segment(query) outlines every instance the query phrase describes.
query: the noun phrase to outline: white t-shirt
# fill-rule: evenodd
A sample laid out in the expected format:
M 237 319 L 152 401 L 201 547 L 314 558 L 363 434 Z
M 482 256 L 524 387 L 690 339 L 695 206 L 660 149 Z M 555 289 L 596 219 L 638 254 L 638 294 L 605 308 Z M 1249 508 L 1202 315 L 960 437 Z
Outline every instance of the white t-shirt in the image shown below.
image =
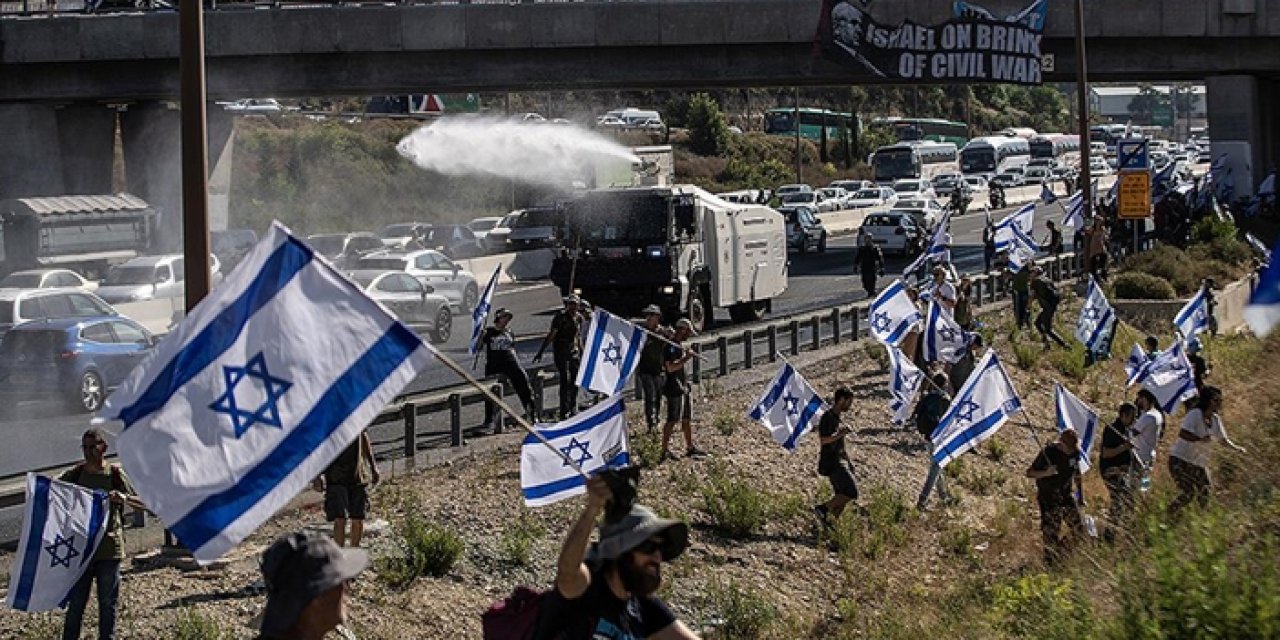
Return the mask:
M 1158 410 L 1153 408 L 1142 414 L 1134 423 L 1130 429 L 1133 436 L 1133 454 L 1149 469 L 1156 459 L 1156 451 L 1161 435 L 1164 419 L 1163 414 Z
M 1211 436 L 1234 446 L 1224 430 L 1220 417 L 1216 414 L 1212 417 L 1211 422 L 1207 424 L 1200 409 L 1193 409 L 1187 413 L 1180 428 L 1198 437 Z M 1179 437 L 1172 446 L 1170 455 L 1202 468 L 1208 466 L 1210 460 L 1211 448 L 1214 440 L 1192 442 Z
M 956 288 L 950 283 L 945 280 L 941 283 L 932 285 L 930 293 L 932 299 L 952 305 L 956 302 Z

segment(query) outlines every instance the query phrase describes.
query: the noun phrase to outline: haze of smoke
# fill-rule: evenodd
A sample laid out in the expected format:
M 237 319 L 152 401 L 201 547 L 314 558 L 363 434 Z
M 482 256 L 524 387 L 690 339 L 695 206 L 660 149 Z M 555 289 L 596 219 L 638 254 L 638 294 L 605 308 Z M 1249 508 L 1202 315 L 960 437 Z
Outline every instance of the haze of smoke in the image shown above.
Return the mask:
M 621 162 L 636 163 L 641 161 L 624 146 L 577 125 L 523 122 L 515 120 L 478 117 L 442 118 L 420 128 L 404 138 L 396 145 L 399 153 L 422 168 L 448 175 L 484 174 L 553 186 L 566 186 L 591 174 L 593 167 Z

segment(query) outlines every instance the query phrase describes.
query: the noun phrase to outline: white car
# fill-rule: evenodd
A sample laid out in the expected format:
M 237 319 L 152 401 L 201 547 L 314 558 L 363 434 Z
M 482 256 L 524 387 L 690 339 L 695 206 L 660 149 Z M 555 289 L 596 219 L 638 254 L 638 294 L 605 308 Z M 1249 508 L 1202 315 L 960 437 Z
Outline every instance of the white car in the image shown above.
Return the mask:
M 917 222 L 921 222 L 923 227 L 930 229 L 941 219 L 944 209 L 938 201 L 932 198 L 905 198 L 900 200 L 893 206 L 893 211 L 905 211 L 917 214 Z
M 914 179 L 902 179 L 894 182 L 892 186 L 893 191 L 898 194 L 899 199 L 914 197 L 933 197 L 935 194 L 928 180 Z
M 276 99 L 241 99 L 228 104 L 224 107 L 227 111 L 249 115 L 256 114 L 261 115 L 282 113 L 285 109 Z
M 1039 185 L 1051 181 L 1053 177 L 1052 172 L 1049 168 L 1042 166 L 1033 166 L 1026 169 L 1023 180 L 1026 185 Z
M 1105 161 L 1100 158 L 1091 158 L 1089 166 L 1091 176 L 1096 177 L 1112 175 L 1113 171 L 1109 165 Z
M 185 294 L 185 257 L 181 254 L 167 254 L 169 255 L 139 257 L 112 268 L 101 282 L 96 292 L 101 298 L 111 304 L 150 300 L 178 298 Z M 216 255 L 210 254 L 211 282 L 214 286 L 222 280 L 221 264 Z
M 805 192 L 789 192 L 780 196 L 780 201 L 783 206 L 806 206 L 821 211 L 821 205 L 823 198 L 818 192 L 810 191 Z
M 851 195 L 862 190 L 876 187 L 876 183 L 866 180 L 840 180 L 831 182 L 828 186 L 832 188 L 842 188 Z
M 858 244 L 862 245 L 862 237 L 869 236 L 875 245 L 887 252 L 898 252 L 906 256 L 918 250 L 925 232 L 919 225 L 912 214 L 902 211 L 883 212 L 867 215 L 858 233 Z
M 397 271 L 357 270 L 347 275 L 372 298 L 385 306 L 399 319 L 412 328 L 426 330 L 431 342 L 438 344 L 447 343 L 451 335 L 453 319 L 449 300 L 445 296 L 435 293 L 433 289 L 408 273 Z
M 109 304 L 94 294 L 86 291 L 44 288 L 46 289 L 0 289 L 0 336 L 12 327 L 29 321 L 50 318 L 73 317 L 114 316 L 119 313 Z
M 485 242 L 485 238 L 489 232 L 499 224 L 504 219 L 500 215 L 493 217 L 483 217 L 474 219 L 467 223 L 467 227 L 472 231 L 475 236 L 478 247 L 483 250 L 487 251 L 488 249 Z
M 782 198 L 789 194 L 807 192 L 813 192 L 813 188 L 809 185 L 805 184 L 787 184 L 779 187 L 775 190 L 774 195 L 780 198 Z
M 497 224 L 485 233 L 484 237 L 480 240 L 482 247 L 489 253 L 499 253 L 507 251 L 507 241 L 511 234 L 515 225 L 523 214 L 523 209 L 503 216 Z
M 596 125 L 598 128 L 615 129 L 620 129 L 625 128 L 627 123 L 620 118 L 612 116 L 603 116 L 597 119 Z
M 463 312 L 469 312 L 474 308 L 478 300 L 479 292 L 476 277 L 443 254 L 434 250 L 421 250 L 410 252 L 385 251 L 372 253 L 360 259 L 356 264 L 359 270 L 398 271 L 410 274 L 426 285 L 431 286 L 435 293 L 442 295 Z
M 848 203 L 849 208 L 854 209 L 889 206 L 893 206 L 898 201 L 898 196 L 891 188 L 885 187 L 873 187 L 861 190 L 853 194 Z
M 849 193 L 845 189 L 837 187 L 827 187 L 817 190 L 822 199 L 820 200 L 818 210 L 821 212 L 828 211 L 840 211 L 848 208 Z
M 66 269 L 35 269 L 13 272 L 0 281 L 0 288 L 34 289 L 45 288 L 67 288 L 87 290 L 95 290 L 98 283 L 89 281 L 76 272 Z

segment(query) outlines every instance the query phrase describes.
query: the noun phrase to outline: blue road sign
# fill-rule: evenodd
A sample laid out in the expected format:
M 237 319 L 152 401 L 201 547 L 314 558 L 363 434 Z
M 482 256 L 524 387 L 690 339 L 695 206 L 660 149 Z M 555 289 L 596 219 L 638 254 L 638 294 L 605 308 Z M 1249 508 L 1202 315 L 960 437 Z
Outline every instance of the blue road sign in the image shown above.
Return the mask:
M 1119 140 L 1117 144 L 1117 170 L 1149 170 L 1148 140 L 1141 138 Z

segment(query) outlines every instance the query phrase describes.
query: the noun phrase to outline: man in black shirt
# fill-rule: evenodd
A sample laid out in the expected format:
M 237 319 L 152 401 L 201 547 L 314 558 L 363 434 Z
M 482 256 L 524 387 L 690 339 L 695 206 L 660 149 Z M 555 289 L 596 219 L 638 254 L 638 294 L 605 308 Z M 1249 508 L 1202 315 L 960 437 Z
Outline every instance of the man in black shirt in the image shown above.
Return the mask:
M 1048 231 L 1048 236 L 1044 239 L 1045 251 L 1054 256 L 1061 255 L 1064 249 L 1064 245 L 1063 234 L 1052 220 L 1046 222 L 1046 227 Z
M 945 503 L 951 502 L 952 498 L 946 488 L 941 468 L 932 458 L 932 435 L 951 402 L 951 398 L 945 390 L 949 388 L 949 380 L 945 373 L 937 373 L 932 378 L 932 384 L 927 392 L 916 405 L 913 415 L 917 429 L 928 445 L 926 450 L 930 457 L 930 469 L 917 501 L 917 511 L 927 511 L 929 495 L 936 487 L 940 499 Z
M 688 528 L 678 521 L 659 518 L 644 506 L 634 505 L 626 516 L 615 522 L 602 522 L 599 527 L 599 541 L 588 548 L 591 530 L 614 496 L 602 477 L 589 480 L 587 506 L 567 536 L 559 555 L 554 589 L 542 598 L 534 640 L 636 640 L 642 638 L 669 640 L 692 640 L 697 638 L 654 593 L 662 586 L 661 565 L 680 556 L 688 546 Z
M 881 249 L 875 245 L 870 235 L 863 235 L 861 244 L 858 248 L 855 258 L 855 262 L 861 277 L 862 284 L 869 298 L 876 295 L 876 285 L 878 277 L 883 273 L 884 258 Z
M 1041 527 L 1045 548 L 1045 560 L 1047 564 L 1055 564 L 1069 547 L 1070 542 L 1060 536 L 1060 526 L 1065 523 L 1069 527 L 1071 536 L 1079 535 L 1083 530 L 1082 520 L 1072 491 L 1073 487 L 1080 490 L 1078 437 L 1074 430 L 1066 429 L 1059 434 L 1058 440 L 1044 447 L 1027 470 L 1025 476 L 1036 480 L 1038 505 L 1041 513 Z
M 1030 291 L 1039 304 L 1041 309 L 1035 320 L 1035 326 L 1041 334 L 1045 351 L 1050 348 L 1050 338 L 1063 348 L 1069 347 L 1064 340 L 1054 329 L 1054 317 L 1060 301 L 1060 296 L 1054 283 L 1044 276 L 1043 269 L 1038 265 L 1032 265 L 1031 270 L 1031 276 Z
M 534 405 L 528 376 L 519 361 L 515 348 L 515 337 L 509 327 L 514 314 L 505 308 L 500 308 L 495 312 L 493 325 L 484 329 L 479 339 L 479 343 L 485 350 L 485 377 L 496 376 L 505 377 L 515 392 L 528 417 L 534 420 L 538 418 Z M 501 433 L 503 426 L 499 420 L 495 425 L 495 408 L 493 404 L 486 402 L 485 424 L 493 427 L 495 433 Z
M 574 294 L 564 298 L 564 309 L 553 317 L 550 329 L 533 360 L 536 363 L 540 361 L 548 345 L 553 346 L 553 356 L 558 375 L 559 403 L 559 419 L 563 420 L 576 413 L 578 389 L 575 383 L 582 353 L 581 334 L 584 318 L 580 310 L 581 299 Z
M 636 373 L 643 399 L 647 427 L 651 431 L 656 428 L 661 418 L 661 402 L 664 377 L 664 352 L 669 344 L 650 335 L 646 340 L 636 368 Z M 662 311 L 658 305 L 652 304 L 643 310 L 644 316 L 644 330 L 656 335 L 669 338 L 672 334 L 671 330 L 661 325 Z
M 1119 407 L 1117 419 L 1103 431 L 1099 463 L 1099 470 L 1110 495 L 1109 522 L 1103 538 L 1108 542 L 1114 542 L 1115 531 L 1131 512 L 1133 503 L 1133 444 L 1128 437 L 1129 429 L 1137 418 L 1137 409 L 1133 404 L 1124 403 Z
M 857 500 L 858 492 L 851 465 L 843 439 L 852 432 L 848 427 L 841 425 L 841 414 L 851 407 L 854 393 L 847 387 L 843 386 L 836 390 L 830 407 L 823 413 L 818 426 L 819 441 L 821 445 L 818 464 L 818 473 L 827 477 L 831 483 L 834 493 L 833 497 L 825 503 L 815 506 L 815 510 L 823 524 L 827 524 L 832 517 L 838 519 L 848 503 Z
M 692 444 L 692 410 L 690 390 L 684 365 L 694 356 L 694 351 L 679 345 L 685 340 L 695 334 L 692 323 L 688 318 L 681 318 L 677 323 L 671 344 L 666 345 L 663 357 L 665 377 L 663 394 L 667 402 L 667 418 L 664 424 L 660 461 L 665 461 L 672 458 L 669 449 L 669 442 L 677 423 L 681 424 L 686 446 L 686 456 L 691 457 L 698 457 L 705 454 Z

